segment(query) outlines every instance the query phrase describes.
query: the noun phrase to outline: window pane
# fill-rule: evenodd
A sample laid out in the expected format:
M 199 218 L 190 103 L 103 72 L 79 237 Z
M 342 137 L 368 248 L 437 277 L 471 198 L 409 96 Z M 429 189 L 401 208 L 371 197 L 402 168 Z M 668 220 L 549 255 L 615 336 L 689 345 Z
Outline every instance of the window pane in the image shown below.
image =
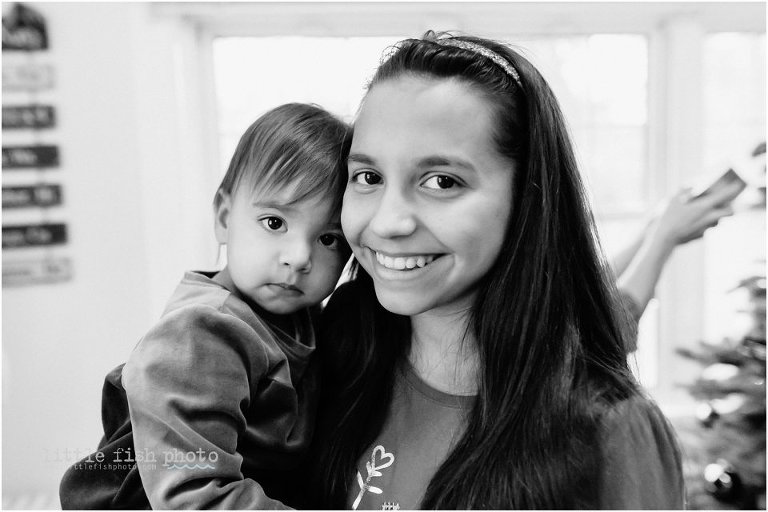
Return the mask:
M 598 34 L 586 36 L 529 39 L 519 43 L 525 54 L 539 69 L 550 84 L 558 99 L 572 134 L 581 166 L 594 200 L 594 206 L 598 215 L 633 212 L 642 213 L 649 207 L 649 191 L 647 178 L 648 44 L 645 36 L 633 34 Z
M 747 159 L 755 146 L 765 140 L 766 87 L 765 34 L 717 33 L 707 36 L 704 46 L 704 78 L 705 130 L 704 161 L 708 168 L 734 160 L 741 161 Z
M 765 34 L 718 33 L 707 36 L 704 48 L 704 79 L 703 90 L 705 105 L 704 145 L 703 150 L 705 171 L 718 174 L 731 165 L 751 186 L 735 201 L 735 216 L 722 220 L 718 227 L 708 232 L 705 238 L 706 277 L 705 282 L 705 337 L 714 343 L 726 337 L 737 339 L 750 328 L 751 317 L 744 310 L 750 306 L 745 290 L 733 291 L 740 281 L 758 272 L 765 273 L 765 218 L 764 187 L 762 194 L 757 189 L 765 186 L 765 157 L 751 157 L 756 146 L 765 140 L 766 118 L 766 71 Z
M 226 168 L 239 138 L 248 126 L 264 112 L 283 103 L 294 102 L 315 103 L 348 120 L 352 119 L 363 95 L 365 85 L 377 67 L 383 50 L 404 37 L 294 37 L 223 37 L 214 39 L 213 50 L 215 81 L 219 121 L 221 170 Z

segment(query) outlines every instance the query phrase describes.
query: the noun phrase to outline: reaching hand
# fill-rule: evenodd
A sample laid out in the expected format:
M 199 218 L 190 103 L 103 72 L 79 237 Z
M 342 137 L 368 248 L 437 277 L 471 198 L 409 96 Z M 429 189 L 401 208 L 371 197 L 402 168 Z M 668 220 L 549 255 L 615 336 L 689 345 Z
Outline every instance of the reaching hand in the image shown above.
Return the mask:
M 639 320 L 649 301 L 653 296 L 654 290 L 666 262 L 677 246 L 701 237 L 707 229 L 716 225 L 722 217 L 733 215 L 733 210 L 730 203 L 744 189 L 744 184 L 740 179 L 710 188 L 704 196 L 692 197 L 690 189 L 684 189 L 660 205 L 639 237 L 615 257 L 613 266 L 617 276 L 617 285 L 625 301 L 631 305 L 631 310 L 635 320 Z
M 730 203 L 742 189 L 739 183 L 733 183 L 704 197 L 692 198 L 690 189 L 684 189 L 667 201 L 651 223 L 651 233 L 672 247 L 682 244 L 701 237 L 707 229 L 716 225 L 721 218 L 732 215 L 733 211 Z

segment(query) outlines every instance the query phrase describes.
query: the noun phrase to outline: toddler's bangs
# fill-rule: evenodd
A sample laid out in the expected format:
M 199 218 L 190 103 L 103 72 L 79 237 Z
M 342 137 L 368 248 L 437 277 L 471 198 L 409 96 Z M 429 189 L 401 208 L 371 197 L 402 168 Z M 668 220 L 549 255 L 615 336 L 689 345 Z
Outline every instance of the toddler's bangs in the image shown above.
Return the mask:
M 311 198 L 324 197 L 332 201 L 335 214 L 340 210 L 346 179 L 346 158 L 351 139 L 351 131 L 348 125 L 319 107 L 312 105 L 292 103 L 277 107 L 260 117 L 248 128 L 238 144 L 227 172 L 219 188 L 219 192 L 230 193 L 242 186 L 248 187 L 252 194 L 262 196 L 290 190 L 291 202 L 295 203 Z
M 250 186 L 252 193 L 267 197 L 287 189 L 291 189 L 291 195 L 286 205 L 294 204 L 311 199 L 325 198 L 333 202 L 332 211 L 336 214 L 340 212 L 341 205 L 345 184 L 345 174 L 344 169 L 340 169 L 338 160 L 330 162 L 321 155 L 312 155 L 300 152 L 296 152 L 289 154 L 283 154 L 277 157 L 263 173 L 256 173 L 245 179 L 251 182 Z

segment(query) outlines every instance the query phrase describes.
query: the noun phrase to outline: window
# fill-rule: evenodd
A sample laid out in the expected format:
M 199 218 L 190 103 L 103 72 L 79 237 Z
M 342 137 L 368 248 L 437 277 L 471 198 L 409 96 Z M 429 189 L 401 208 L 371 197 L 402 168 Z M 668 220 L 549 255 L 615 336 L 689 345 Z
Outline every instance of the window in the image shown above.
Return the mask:
M 601 220 L 612 217 L 643 213 L 647 207 L 649 193 L 647 181 L 647 143 L 648 45 L 646 36 L 637 34 L 595 34 L 583 36 L 561 37 L 543 37 L 519 41 L 519 46 L 525 49 L 524 53 L 543 74 L 556 94 L 571 132 L 582 172 L 593 195 L 594 207 Z
M 765 35 L 756 33 L 712 33 L 705 37 L 703 54 L 704 132 L 703 156 L 705 169 L 716 174 L 732 166 L 751 186 L 734 204 L 735 215 L 722 221 L 718 228 L 708 233 L 705 242 L 705 335 L 707 340 L 716 344 L 726 337 L 737 339 L 750 327 L 750 316 L 743 310 L 749 306 L 744 291 L 733 291 L 740 281 L 758 272 L 765 272 L 765 203 L 757 188 L 765 186 L 765 159 L 752 157 L 752 153 L 758 144 L 765 141 L 766 117 L 766 70 Z

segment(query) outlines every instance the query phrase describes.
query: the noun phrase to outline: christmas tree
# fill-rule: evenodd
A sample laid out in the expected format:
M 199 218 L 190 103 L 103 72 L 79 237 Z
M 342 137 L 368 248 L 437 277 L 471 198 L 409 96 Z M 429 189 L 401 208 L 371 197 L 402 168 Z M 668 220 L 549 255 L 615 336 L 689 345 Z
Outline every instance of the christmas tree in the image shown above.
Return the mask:
M 766 368 L 766 282 L 764 274 L 751 276 L 739 283 L 738 288 L 747 292 L 749 308 L 745 311 L 752 319 L 750 329 L 738 340 L 727 338 L 717 345 L 701 343 L 698 351 L 679 350 L 680 355 L 700 361 L 705 367 L 700 376 L 688 389 L 700 403 L 697 415 L 699 424 L 698 441 L 685 443 L 687 455 L 692 458 L 688 462 L 688 489 L 689 509 L 765 509 L 766 456 L 765 452 L 766 430 L 765 382 Z M 700 450 L 696 456 L 691 457 L 692 450 Z
M 679 425 L 678 432 L 684 450 L 688 505 L 692 509 L 766 509 L 766 384 L 766 292 L 765 259 L 759 261 L 758 270 L 742 279 L 732 292 L 743 294 L 745 306 L 739 311 L 749 318 L 748 325 L 737 336 L 726 338 L 717 344 L 700 343 L 698 350 L 679 349 L 678 354 L 697 361 L 704 367 L 698 379 L 688 387 L 691 394 L 699 403 L 695 424 Z M 753 210 L 763 215 L 765 211 L 764 165 L 762 182 L 754 190 Z M 765 153 L 765 143 L 761 143 L 752 153 L 752 158 L 761 158 Z

